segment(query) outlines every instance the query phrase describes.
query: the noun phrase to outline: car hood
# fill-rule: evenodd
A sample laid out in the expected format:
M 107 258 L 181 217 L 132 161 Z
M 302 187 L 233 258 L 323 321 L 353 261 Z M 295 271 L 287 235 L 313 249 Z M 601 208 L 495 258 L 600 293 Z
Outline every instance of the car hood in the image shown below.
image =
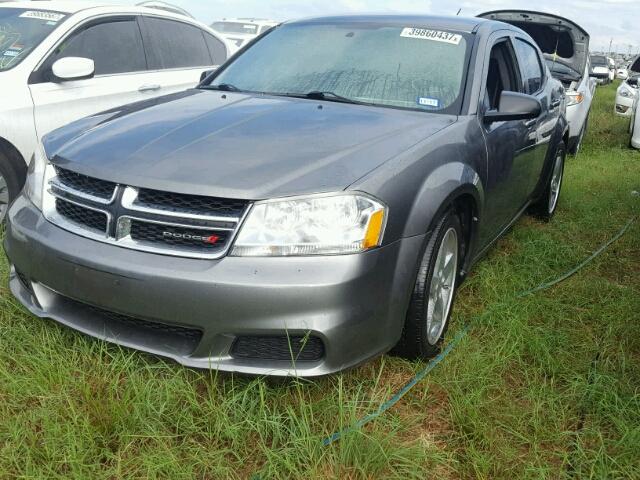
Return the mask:
M 254 200 L 284 196 L 342 190 L 385 162 L 454 122 L 457 117 L 431 113 L 280 97 L 193 90 L 127 106 L 83 119 L 45 136 L 44 147 L 51 162 L 83 174 L 126 185 L 185 193 Z
M 529 34 L 538 45 L 546 57 L 562 63 L 582 75 L 585 71 L 589 53 L 589 44 L 590 36 L 584 29 L 572 21 L 553 14 L 523 10 L 501 10 L 488 12 L 478 15 L 478 17 L 500 21 L 516 26 Z

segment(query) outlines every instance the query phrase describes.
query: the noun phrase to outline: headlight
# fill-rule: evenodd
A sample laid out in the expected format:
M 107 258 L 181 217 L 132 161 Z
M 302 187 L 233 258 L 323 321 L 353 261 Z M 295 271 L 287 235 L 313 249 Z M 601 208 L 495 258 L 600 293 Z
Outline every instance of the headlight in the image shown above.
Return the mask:
M 361 252 L 381 245 L 387 216 L 387 208 L 379 202 L 363 194 L 339 194 L 335 195 L 285 199 L 255 203 L 240 230 L 231 254 L 233 256 L 296 256 L 349 254 Z
M 40 143 L 34 154 L 29 165 L 24 190 L 25 194 L 38 209 L 42 210 L 42 200 L 43 194 L 45 173 L 48 162 L 43 146 Z
M 567 106 L 571 106 L 576 105 L 582 103 L 584 99 L 584 95 L 578 92 L 570 92 L 566 94 L 567 98 Z
M 635 95 L 635 93 L 626 88 L 621 88 L 619 92 L 619 95 L 625 98 L 633 98 Z

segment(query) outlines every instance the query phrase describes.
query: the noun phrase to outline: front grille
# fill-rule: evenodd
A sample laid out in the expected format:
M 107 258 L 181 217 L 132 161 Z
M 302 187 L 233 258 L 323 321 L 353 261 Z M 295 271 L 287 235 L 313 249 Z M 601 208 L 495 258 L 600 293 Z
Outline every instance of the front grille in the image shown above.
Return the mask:
M 55 168 L 59 182 L 66 186 L 85 194 L 100 198 L 104 200 L 108 200 L 112 198 L 116 187 L 115 183 L 97 179 L 64 169 L 57 167 Z
M 317 361 L 323 358 L 324 354 L 324 345 L 321 339 L 313 336 L 299 336 L 301 335 L 289 336 L 284 335 L 280 336 L 239 336 L 235 341 L 231 350 L 231 356 L 235 358 L 244 359 L 267 360 L 298 361 Z
M 105 213 L 89 209 L 64 200 L 58 197 L 55 201 L 56 212 L 64 218 L 74 223 L 102 233 L 106 232 L 108 220 Z
M 193 258 L 218 259 L 225 255 L 239 229 L 240 223 L 250 205 L 248 201 L 175 193 L 134 187 L 96 179 L 55 166 L 48 166 L 45 174 L 49 188 L 45 189 L 43 197 L 43 213 L 49 221 L 76 234 L 96 240 L 126 248 L 160 254 Z
M 143 207 L 152 208 L 173 213 L 181 213 L 201 215 L 229 217 L 240 217 L 247 206 L 247 202 L 239 200 L 227 199 L 222 199 L 210 197 L 193 195 L 180 194 L 140 188 L 136 204 Z
M 206 252 L 216 251 L 224 248 L 228 237 L 228 232 L 224 231 L 196 229 L 159 224 L 149 223 L 140 221 L 132 220 L 130 236 L 133 240 L 161 246 L 190 249 Z

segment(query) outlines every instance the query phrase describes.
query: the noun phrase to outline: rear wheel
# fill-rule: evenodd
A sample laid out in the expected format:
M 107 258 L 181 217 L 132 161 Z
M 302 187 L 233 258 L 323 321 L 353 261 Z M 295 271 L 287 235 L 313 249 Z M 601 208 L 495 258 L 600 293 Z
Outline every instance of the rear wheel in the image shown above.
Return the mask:
M 533 213 L 543 220 L 548 221 L 553 217 L 557 208 L 560 196 L 564 174 L 566 151 L 563 141 L 558 147 L 552 169 L 552 173 L 542 196 L 532 207 Z
M 409 359 L 423 359 L 430 358 L 438 354 L 447 328 L 459 278 L 463 237 L 460 219 L 454 212 L 448 212 L 438 223 L 428 242 L 424 253 L 421 259 L 417 277 L 407 313 L 401 339 L 396 346 L 393 353 Z

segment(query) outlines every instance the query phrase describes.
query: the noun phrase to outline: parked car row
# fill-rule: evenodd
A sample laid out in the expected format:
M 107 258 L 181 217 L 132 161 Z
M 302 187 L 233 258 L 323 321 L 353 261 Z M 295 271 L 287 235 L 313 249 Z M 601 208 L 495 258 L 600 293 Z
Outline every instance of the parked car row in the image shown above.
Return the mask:
M 588 126 L 589 115 L 595 90 L 595 84 L 589 59 L 589 46 L 590 36 L 582 27 L 567 19 L 552 14 L 518 10 L 502 10 L 482 14 L 480 17 L 509 23 L 527 32 L 534 40 L 543 53 L 545 62 L 550 74 L 564 84 L 566 99 L 566 114 L 570 129 L 567 150 L 573 154 L 578 153 Z
M 211 28 L 230 43 L 234 52 L 246 45 L 250 41 L 277 25 L 278 22 L 266 19 L 246 18 L 232 18 L 215 22 L 211 24 Z
M 51 1 L 6 3 L 0 5 L 0 143 L 0 218 L 4 218 L 8 203 L 17 196 L 26 176 L 27 166 L 44 134 L 80 118 L 126 104 L 185 90 L 196 85 L 203 70 L 213 68 L 225 62 L 232 51 L 227 42 L 205 25 L 184 16 L 161 10 L 142 7 L 92 6 L 88 3 Z
M 69 11 L 50 3 L 0 9 L 13 32 L 30 19 L 29 32 L 45 29 L 38 37 L 0 37 L 3 51 L 18 51 L 21 59 L 5 59 L 9 72 L 23 72 L 11 82 L 32 95 L 36 127 L 22 126 L 23 150 L 32 154 L 25 187 L 8 208 L 4 248 L 11 264 L 10 287 L 17 299 L 37 317 L 50 318 L 92 336 L 173 359 L 187 366 L 253 374 L 315 376 L 341 371 L 389 350 L 408 358 L 429 358 L 439 353 L 448 325 L 457 287 L 498 238 L 527 212 L 548 222 L 559 207 L 566 151 L 579 151 L 596 86 L 589 61 L 589 34 L 573 22 L 555 15 L 512 10 L 489 12 L 473 19 L 404 15 L 327 17 L 288 22 L 251 33 L 260 37 L 228 60 L 229 44 L 205 26 L 181 16 L 141 10 L 104 9 Z M 112 84 L 134 96 L 119 106 L 99 103 Z M 165 88 L 154 76 L 166 73 L 191 75 Z M 91 37 L 96 26 L 106 30 L 108 39 Z M 196 88 L 184 88 L 203 72 L 208 72 Z M 291 62 L 292 58 L 305 58 L 313 51 L 313 62 Z

